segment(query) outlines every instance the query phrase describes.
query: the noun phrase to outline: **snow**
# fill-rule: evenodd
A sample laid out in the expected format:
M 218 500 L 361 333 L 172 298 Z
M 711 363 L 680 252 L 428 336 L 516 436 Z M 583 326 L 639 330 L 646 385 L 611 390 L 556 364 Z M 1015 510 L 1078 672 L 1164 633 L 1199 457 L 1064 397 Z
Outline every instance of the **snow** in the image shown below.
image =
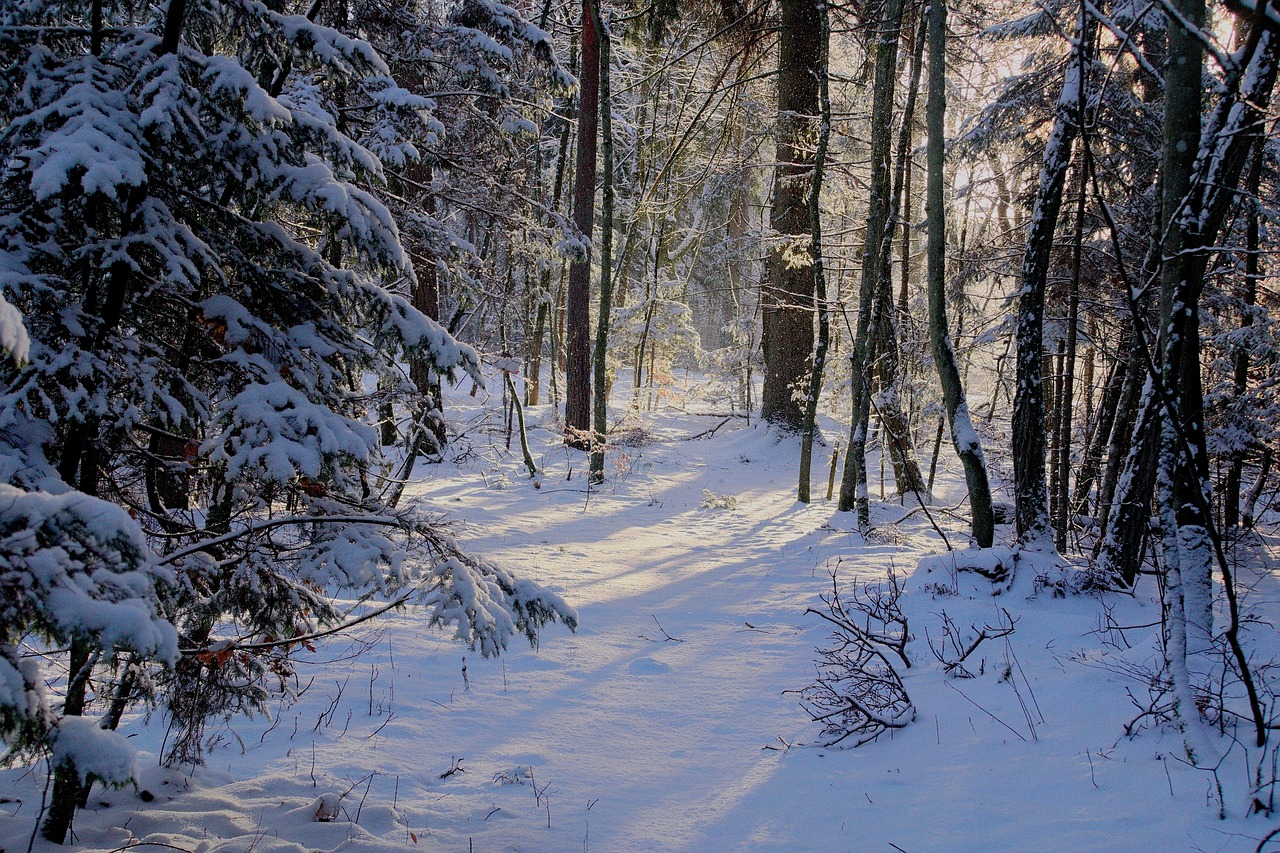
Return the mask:
M 169 578 L 166 573 L 149 565 L 141 530 L 127 512 L 114 504 L 76 492 L 57 495 L 41 492 L 28 492 L 0 483 L 0 586 L 11 600 L 0 601 L 0 619 L 16 624 L 36 624 L 48 634 L 61 639 L 87 635 L 96 637 L 104 648 L 130 648 L 168 662 L 177 660 L 177 636 L 172 626 L 154 613 L 150 589 L 154 582 Z
M 82 70 L 76 73 L 81 79 L 70 86 L 60 98 L 14 123 L 16 128 L 55 126 L 57 130 L 48 134 L 39 146 L 30 152 L 31 189 L 37 201 L 45 201 L 74 185 L 74 190 L 86 194 L 102 193 L 110 198 L 118 198 L 125 188 L 145 184 L 146 175 L 136 117 L 131 113 L 126 94 L 111 89 L 118 83 L 107 77 L 93 57 L 85 57 Z
M 201 449 L 212 461 L 226 464 L 229 475 L 239 475 L 244 469 L 258 469 L 264 478 L 285 484 L 299 474 L 315 479 L 325 473 L 325 459 L 333 454 L 365 459 L 377 439 L 371 427 L 336 414 L 324 407 L 313 403 L 303 394 L 283 381 L 246 386 L 227 403 L 226 426 L 223 432 L 206 440 Z
M 111 785 L 123 785 L 134 781 L 138 775 L 136 755 L 127 738 L 119 732 L 102 729 L 95 720 L 83 717 L 64 717 L 57 725 L 53 741 L 53 763 L 57 765 L 68 760 L 72 761 L 81 780 L 99 780 Z
M 526 479 L 519 456 L 503 449 L 500 385 L 493 379 L 486 395 L 449 400 L 449 417 L 467 428 L 460 460 L 432 466 L 405 496 L 450 511 L 464 546 L 527 579 L 557 589 L 578 612 L 577 632 L 549 625 L 536 649 L 514 644 L 500 658 L 484 659 L 430 625 L 433 609 L 410 605 L 297 655 L 301 697 L 280 699 L 272 716 L 216 723 L 206 768 L 157 768 L 165 727 L 161 717 L 127 717 L 120 731 L 140 751 L 139 788 L 93 792 L 75 824 L 78 850 L 109 851 L 140 841 L 202 851 L 659 851 L 1252 850 L 1272 826 L 1265 817 L 1245 818 L 1250 792 L 1237 746 L 1221 770 L 1226 820 L 1219 820 L 1214 777 L 1179 761 L 1183 737 L 1170 727 L 1124 732 L 1148 691 L 1142 673 L 1158 659 L 1158 628 L 1124 628 L 1160 622 L 1154 587 L 1144 580 L 1133 597 L 1080 594 L 1052 555 L 998 549 L 948 552 L 916 504 L 872 501 L 874 532 L 863 540 L 852 517 L 819 500 L 808 506 L 793 501 L 798 448 L 740 417 L 698 441 L 709 419 L 673 409 L 637 421 L 650 441 L 609 451 L 605 486 L 586 493 L 584 456 L 564 448 L 546 406 L 526 411 L 541 479 Z M 828 626 L 804 610 L 819 607 L 833 569 L 849 591 L 856 580 L 902 579 L 912 666 L 901 674 L 917 713 L 909 726 L 852 751 L 814 747 L 821 733 L 790 693 L 812 682 L 816 648 L 827 643 Z M 41 800 L 40 773 L 0 770 L 0 849 L 25 850 Z M 964 496 L 957 464 L 938 480 L 935 518 L 953 542 L 964 542 L 967 524 L 943 511 Z M 971 678 L 946 676 L 943 661 L 981 630 L 1009 624 L 1014 633 L 986 641 L 964 663 Z M 482 606 L 483 589 L 459 590 L 454 606 Z M 1276 601 L 1273 577 L 1252 580 Z
M 7 354 L 15 363 L 20 364 L 24 363 L 28 356 L 30 345 L 30 340 L 24 324 L 21 312 L 4 298 L 0 293 L 0 350 Z

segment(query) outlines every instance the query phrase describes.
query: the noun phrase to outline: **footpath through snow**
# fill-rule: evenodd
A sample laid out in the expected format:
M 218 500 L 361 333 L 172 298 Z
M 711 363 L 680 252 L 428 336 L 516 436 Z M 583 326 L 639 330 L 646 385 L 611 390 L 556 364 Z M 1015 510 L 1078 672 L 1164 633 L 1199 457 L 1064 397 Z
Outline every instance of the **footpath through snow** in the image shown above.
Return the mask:
M 1245 784 L 1224 779 L 1226 820 L 1220 821 L 1213 777 L 1173 760 L 1181 741 L 1174 733 L 1148 730 L 1127 740 L 1122 727 L 1138 713 L 1124 691 L 1146 697 L 1140 680 L 1119 673 L 1155 656 L 1151 634 L 1117 630 L 1159 618 L 1147 588 L 1135 599 L 1055 598 L 1029 567 L 998 597 L 981 577 L 915 570 L 922 557 L 946 550 L 923 512 L 892 503 L 877 506 L 873 542 L 851 533 L 852 520 L 820 500 L 808 508 L 794 501 L 796 449 L 737 418 L 703 440 L 686 440 L 717 421 L 675 414 L 649 424 L 647 439 L 610 456 L 609 483 L 586 495 L 582 456 L 559 449 L 549 428 L 531 431 L 544 472 L 538 489 L 477 425 L 471 454 L 458 464 L 431 466 L 412 495 L 449 511 L 468 547 L 562 593 L 580 612 L 578 633 L 551 627 L 537 650 L 515 646 L 501 659 L 483 661 L 406 609 L 300 658 L 302 697 L 282 703 L 273 720 L 234 719 L 211 729 L 218 739 L 205 767 L 190 775 L 153 767 L 165 733 L 160 714 L 125 727 L 142 751 L 144 802 L 137 791 L 94 792 L 75 826 L 79 850 L 119 850 L 140 840 L 195 851 L 425 850 L 438 851 L 910 851 L 1252 850 L 1270 827 L 1263 818 L 1245 820 Z M 790 693 L 813 681 L 815 651 L 829 632 L 806 608 L 818 606 L 836 565 L 844 582 L 902 575 L 913 643 L 906 685 L 918 711 L 912 726 L 853 751 L 819 748 L 820 733 Z M 0 851 L 25 850 L 41 795 L 31 774 L 0 773 Z M 965 635 L 1003 619 L 1004 607 L 1017 624 L 1011 637 L 988 641 L 965 665 L 974 678 L 948 678 L 928 645 L 940 646 L 948 618 Z M 944 511 L 962 496 L 951 481 L 932 513 L 956 545 L 964 544 L 963 522 Z

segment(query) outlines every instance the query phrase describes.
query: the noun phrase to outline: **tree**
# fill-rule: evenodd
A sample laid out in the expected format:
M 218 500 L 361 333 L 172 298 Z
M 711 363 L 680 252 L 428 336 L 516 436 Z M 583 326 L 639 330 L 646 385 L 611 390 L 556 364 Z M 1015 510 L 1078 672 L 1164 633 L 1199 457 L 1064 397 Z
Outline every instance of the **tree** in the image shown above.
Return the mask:
M 822 256 L 821 193 L 823 176 L 829 143 L 831 120 L 829 79 L 830 12 L 825 0 L 818 0 L 820 20 L 819 96 L 820 104 L 820 120 L 808 204 L 811 229 L 810 264 L 813 274 L 814 307 L 818 320 L 818 335 L 813 354 L 801 430 L 801 451 L 798 490 L 798 501 L 809 504 L 813 445 L 819 399 L 830 340 L 831 308 L 828 300 L 824 261 Z
M 1184 732 L 1188 757 L 1193 763 L 1203 758 L 1194 735 L 1198 717 L 1188 671 L 1189 654 L 1214 642 L 1212 571 L 1216 565 L 1222 576 L 1230 620 L 1223 633 L 1250 698 L 1258 747 L 1266 742 L 1265 720 L 1238 635 L 1240 618 L 1233 579 L 1210 509 L 1210 485 L 1200 358 L 1199 308 L 1211 251 L 1224 224 L 1254 141 L 1253 130 L 1269 104 L 1276 79 L 1276 44 L 1263 10 L 1253 17 L 1236 63 L 1230 70 L 1220 98 L 1206 118 L 1200 116 L 1205 14 L 1204 0 L 1182 0 L 1169 35 L 1169 60 L 1167 64 L 1162 197 L 1165 228 L 1160 281 L 1163 334 L 1159 341 L 1158 375 L 1151 376 L 1163 411 L 1157 496 L 1165 564 L 1166 656 L 1174 686 L 1174 714 Z
M 849 442 L 840 489 L 839 508 L 843 511 L 856 510 L 859 529 L 865 531 L 869 528 L 869 505 L 867 491 L 866 456 L 867 434 L 870 422 L 871 388 L 875 355 L 874 344 L 878 325 L 872 315 L 881 290 L 881 276 L 887 266 L 886 259 L 891 246 L 892 230 L 890 226 L 892 121 L 898 48 L 902 19 L 902 0 L 887 0 L 874 48 L 875 77 L 871 115 L 871 174 L 863 257 L 851 365 L 852 398 Z
M 604 482 L 604 443 L 607 430 L 607 398 L 609 385 L 606 373 L 606 360 L 613 289 L 614 155 L 612 121 L 612 103 L 610 81 L 611 36 L 604 22 L 599 0 L 588 0 L 592 7 L 593 24 L 600 37 L 600 64 L 598 72 L 600 80 L 600 119 L 602 135 L 604 182 L 602 203 L 601 266 L 600 300 L 593 356 L 593 437 L 590 461 L 590 477 L 593 483 Z
M 106 659 L 123 666 L 118 698 L 127 704 L 154 687 L 175 724 L 169 760 L 199 761 L 204 721 L 214 713 L 261 707 L 265 674 L 288 674 L 290 645 L 344 618 L 327 591 L 347 588 L 391 603 L 418 600 L 433 624 L 453 626 L 460 638 L 494 655 L 519 633 L 533 639 L 540 625 L 577 618 L 561 599 L 460 551 L 436 518 L 418 506 L 394 510 L 377 482 L 384 465 L 369 388 L 404 386 L 403 364 L 421 358 L 437 373 L 480 373 L 478 356 L 392 290 L 416 279 L 389 211 L 380 200 L 386 163 L 416 157 L 414 142 L 437 133 L 432 101 L 400 88 L 370 44 L 301 17 L 234 3 L 187 4 L 173 0 L 159 17 L 132 4 L 94 4 L 86 23 L 78 3 L 14 9 L 0 42 L 6 66 L 22 70 L 5 78 L 0 263 L 5 345 L 17 356 L 24 341 L 11 325 L 20 312 L 28 345 L 26 358 L 0 367 L 0 470 L 8 484 L 0 556 L 6 593 L 23 588 L 0 636 L 6 684 L 0 722 L 56 756 L 56 779 L 44 835 L 60 842 L 92 777 L 118 784 L 129 770 L 107 774 L 84 759 L 89 727 L 73 720 L 90 712 L 83 686 Z M 13 661 L 13 639 L 27 631 L 70 646 L 67 697 L 60 712 L 46 713 L 28 686 L 41 684 L 31 664 Z M 132 612 L 131 629 L 69 616 L 66 577 L 96 603 L 85 612 Z M 114 704 L 101 722 L 119 721 Z M 33 560 L 32 542 L 48 545 Z
M 1081 3 L 1072 49 L 1056 108 L 1052 130 L 1044 150 L 1041 172 L 1022 262 L 1016 322 L 1016 385 L 1013 415 L 1013 446 L 1017 532 L 1021 543 L 1052 547 L 1046 475 L 1046 419 L 1042 367 L 1045 291 L 1055 233 L 1074 144 L 1082 129 L 1095 21 Z
M 600 73 L 600 37 L 592 7 L 593 0 L 582 0 L 580 84 L 578 114 L 578 129 L 573 206 L 573 217 L 581 242 L 574 252 L 569 269 L 566 316 L 566 388 L 565 423 L 568 441 L 586 446 L 583 437 L 591 430 L 590 321 L 590 245 L 594 221 Z
M 781 0 L 778 58 L 776 148 L 771 226 L 781 239 L 769 252 L 761 298 L 764 365 L 761 418 L 786 430 L 799 430 L 804 418 L 796 391 L 807 381 L 814 344 L 813 279 L 807 247 L 812 231 L 808 193 L 814 157 L 806 141 L 812 134 L 814 117 L 819 113 L 818 99 L 821 57 L 821 28 L 819 10 L 814 0 Z
M 945 100 L 945 55 L 946 9 L 945 0 L 931 0 L 928 23 L 929 67 L 927 114 L 927 174 L 926 208 L 928 235 L 927 275 L 928 279 L 930 342 L 941 385 L 953 445 L 964 467 L 971 508 L 973 537 L 979 547 L 990 548 L 994 537 L 994 518 L 985 461 L 979 437 L 972 423 L 947 325 L 945 275 L 945 216 L 943 196 L 945 147 L 944 130 Z

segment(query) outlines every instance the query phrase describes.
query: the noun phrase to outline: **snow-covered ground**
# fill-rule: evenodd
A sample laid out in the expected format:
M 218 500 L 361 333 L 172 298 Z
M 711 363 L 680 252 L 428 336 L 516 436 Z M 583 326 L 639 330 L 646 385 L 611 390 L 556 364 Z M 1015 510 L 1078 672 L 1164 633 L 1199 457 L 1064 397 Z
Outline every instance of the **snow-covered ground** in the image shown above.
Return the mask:
M 875 535 L 865 542 L 824 497 L 829 452 L 814 454 L 818 498 L 810 507 L 795 502 L 796 448 L 751 422 L 674 411 L 640 418 L 632 445 L 610 454 L 607 484 L 587 494 L 583 456 L 563 449 L 541 410 L 530 411 L 531 441 L 543 471 L 536 486 L 496 432 L 498 399 L 460 402 L 451 414 L 469 451 L 454 463 L 421 467 L 413 496 L 448 511 L 470 548 L 562 593 L 580 611 L 580 629 L 549 628 L 537 650 L 515 646 L 502 659 L 480 660 L 407 608 L 300 657 L 302 696 L 283 702 L 272 719 L 234 719 L 211 730 L 219 737 L 204 769 L 163 770 L 155 766 L 165 732 L 161 717 L 132 719 L 124 729 L 143 753 L 139 790 L 95 791 L 74 824 L 78 850 L 120 850 L 139 841 L 190 851 L 432 850 L 447 851 L 1114 851 L 1253 850 L 1276 821 L 1247 815 L 1252 789 L 1244 747 L 1233 745 L 1216 777 L 1179 761 L 1182 737 L 1167 727 L 1124 733 L 1149 697 L 1140 667 L 1156 665 L 1155 628 L 1160 614 L 1150 580 L 1135 596 L 1052 595 L 1053 570 L 1024 559 L 1010 588 L 923 558 L 947 551 L 928 516 L 911 503 L 874 503 Z M 912 639 L 904 684 L 918 710 L 912 725 L 855 750 L 828 749 L 793 692 L 814 680 L 815 648 L 827 643 L 827 625 L 805 609 L 820 606 L 835 567 L 848 595 L 856 581 L 900 575 Z M 43 773 L 0 772 L 0 851 L 25 851 L 41 801 Z M 944 620 L 954 622 L 961 646 L 984 626 L 998 627 L 1013 619 L 1013 634 L 986 641 L 964 664 L 974 678 L 949 677 L 929 647 L 945 641 Z M 946 477 L 930 514 L 956 547 L 965 545 L 964 520 L 947 512 L 964 494 L 954 476 Z M 1254 602 L 1278 600 L 1270 576 L 1255 584 Z M 315 821 L 325 806 L 336 806 L 336 820 Z

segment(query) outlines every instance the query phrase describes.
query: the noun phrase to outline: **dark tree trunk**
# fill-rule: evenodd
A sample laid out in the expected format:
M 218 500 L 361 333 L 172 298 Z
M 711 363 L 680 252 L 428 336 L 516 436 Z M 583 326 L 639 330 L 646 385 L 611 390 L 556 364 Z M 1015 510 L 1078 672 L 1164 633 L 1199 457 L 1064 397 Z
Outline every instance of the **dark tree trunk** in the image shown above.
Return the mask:
M 1078 337 L 1079 307 L 1079 294 L 1082 281 L 1082 256 L 1086 191 L 1086 176 L 1089 169 L 1087 165 L 1079 170 L 1078 193 L 1072 244 L 1072 278 L 1068 296 L 1068 309 L 1063 352 L 1056 436 L 1057 457 L 1054 478 L 1056 487 L 1051 506 L 1055 511 L 1053 518 L 1056 533 L 1055 544 L 1060 552 L 1066 551 L 1068 526 L 1071 515 L 1070 490 L 1071 450 L 1074 414 L 1075 367 Z M 1082 158 L 1089 157 L 1089 149 L 1085 146 L 1082 151 Z
M 1199 248 L 1178 221 L 1192 204 L 1191 193 L 1196 155 L 1201 144 L 1201 121 L 1203 48 L 1196 36 L 1180 21 L 1170 20 L 1165 76 L 1166 94 L 1163 136 L 1161 215 L 1164 238 L 1161 245 L 1160 308 L 1161 327 L 1159 377 L 1166 411 L 1161 437 L 1156 497 L 1164 556 L 1165 653 L 1173 688 L 1172 717 L 1184 733 L 1185 749 L 1192 764 L 1198 762 L 1192 731 L 1198 726 L 1199 712 L 1194 702 L 1187 657 L 1195 651 L 1212 648 L 1212 603 L 1211 554 L 1207 541 L 1208 518 L 1206 505 L 1208 469 L 1203 426 L 1203 396 L 1200 374 L 1199 298 L 1203 283 L 1203 268 L 1192 273 L 1182 253 Z M 1190 27 L 1202 28 L 1205 18 L 1205 0 L 1174 0 L 1173 6 Z
M 898 136 L 889 217 L 883 240 L 880 298 L 880 347 L 884 352 L 878 360 L 878 380 L 885 399 L 880 406 L 880 415 L 893 468 L 897 495 L 927 490 L 913 446 L 909 414 L 904 409 L 898 391 L 902 383 L 899 339 L 902 326 L 908 319 L 908 301 L 910 270 L 910 207 L 911 141 L 928 28 L 925 19 L 911 24 L 918 28 L 910 63 L 911 70 Z M 893 304 L 892 283 L 892 239 L 900 221 L 902 225 L 901 284 L 897 304 Z
M 1017 533 L 1021 543 L 1052 547 L 1046 476 L 1046 405 L 1043 384 L 1043 328 L 1046 288 L 1054 238 L 1074 143 L 1080 132 L 1084 78 L 1091 54 L 1096 21 L 1081 10 L 1077 24 L 1075 45 L 1057 103 L 1054 124 L 1047 143 L 1021 269 L 1021 282 L 1016 319 L 1017 373 L 1012 425 Z
M 1257 300 L 1257 283 L 1261 276 L 1260 235 L 1260 214 L 1258 197 L 1263 161 L 1264 145 L 1261 138 L 1254 145 L 1249 175 L 1246 183 L 1247 197 L 1246 244 L 1244 262 L 1243 301 L 1246 307 L 1240 322 L 1242 330 L 1252 325 L 1253 315 L 1248 309 L 1255 305 Z M 1223 528 L 1233 528 L 1239 525 L 1243 469 L 1246 453 L 1244 448 L 1233 450 L 1223 490 Z M 1237 398 L 1244 395 L 1248 386 L 1250 361 L 1247 349 L 1242 346 L 1236 354 L 1234 366 L 1233 391 Z
M 767 272 L 761 295 L 764 374 L 761 417 L 781 428 L 799 431 L 804 417 L 795 390 L 803 386 L 809 375 L 809 360 L 814 348 L 813 272 L 804 265 L 794 263 L 798 245 L 808 244 L 812 233 L 808 196 L 813 161 L 808 141 L 819 106 L 820 18 L 816 0 L 782 0 L 778 76 L 777 156 L 771 226 L 787 243 L 771 251 L 767 260 Z
M 1116 422 L 1117 412 L 1128 374 L 1129 359 L 1127 354 L 1131 337 L 1126 333 L 1121 336 L 1121 344 L 1118 350 L 1119 355 L 1112 364 L 1102 392 L 1102 397 L 1097 412 L 1097 419 L 1092 425 L 1082 462 L 1078 472 L 1072 502 L 1073 512 L 1082 515 L 1090 514 L 1089 496 L 1099 476 L 1104 450 Z M 1101 507 L 1100 501 L 1093 506 Z
M 867 492 L 866 449 L 868 434 L 876 327 L 874 307 L 880 292 L 880 277 L 885 265 L 883 261 L 890 213 L 890 163 L 892 140 L 892 117 L 897 66 L 897 56 L 902 18 L 902 0 L 886 0 L 876 43 L 875 74 L 871 120 L 871 169 L 867 221 L 851 369 L 852 397 L 850 435 L 840 490 L 839 507 L 841 511 L 856 510 L 859 529 L 865 531 L 869 528 L 869 504 Z
M 989 483 L 981 446 L 971 421 L 954 352 L 947 330 L 945 280 L 945 230 L 944 187 L 945 47 L 946 13 L 945 0 L 931 0 L 929 19 L 929 69 L 927 115 L 927 176 L 926 209 L 928 237 L 928 279 L 930 340 L 951 428 L 952 442 L 964 467 L 971 505 L 973 538 L 979 547 L 987 548 L 993 544 L 994 518 Z
M 598 318 L 593 359 L 594 377 L 593 400 L 593 438 L 590 459 L 590 482 L 603 483 L 605 455 L 604 444 L 607 428 L 607 404 L 608 390 L 606 360 L 613 289 L 613 247 L 614 201 L 613 148 L 610 81 L 610 35 L 604 24 L 598 0 L 586 0 L 592 6 L 595 24 L 599 37 L 600 118 L 603 147 L 603 187 L 601 233 L 601 275 Z
M 830 311 L 822 250 L 822 232 L 820 203 L 823 175 L 829 142 L 831 119 L 828 66 L 830 28 L 829 11 L 825 0 L 817 0 L 820 18 L 820 43 L 819 78 L 820 121 L 808 200 L 809 215 L 811 227 L 810 257 L 813 279 L 814 306 L 818 319 L 818 336 L 814 350 L 802 424 L 798 500 L 804 503 L 810 503 L 812 455 L 818 403 L 830 340 Z
M 590 241 L 593 233 L 599 103 L 600 44 L 590 0 L 583 0 L 578 133 L 574 193 L 574 222 L 584 245 L 570 264 L 567 289 L 566 324 L 565 422 L 567 439 L 571 444 L 586 446 L 585 437 L 591 429 L 590 322 Z

